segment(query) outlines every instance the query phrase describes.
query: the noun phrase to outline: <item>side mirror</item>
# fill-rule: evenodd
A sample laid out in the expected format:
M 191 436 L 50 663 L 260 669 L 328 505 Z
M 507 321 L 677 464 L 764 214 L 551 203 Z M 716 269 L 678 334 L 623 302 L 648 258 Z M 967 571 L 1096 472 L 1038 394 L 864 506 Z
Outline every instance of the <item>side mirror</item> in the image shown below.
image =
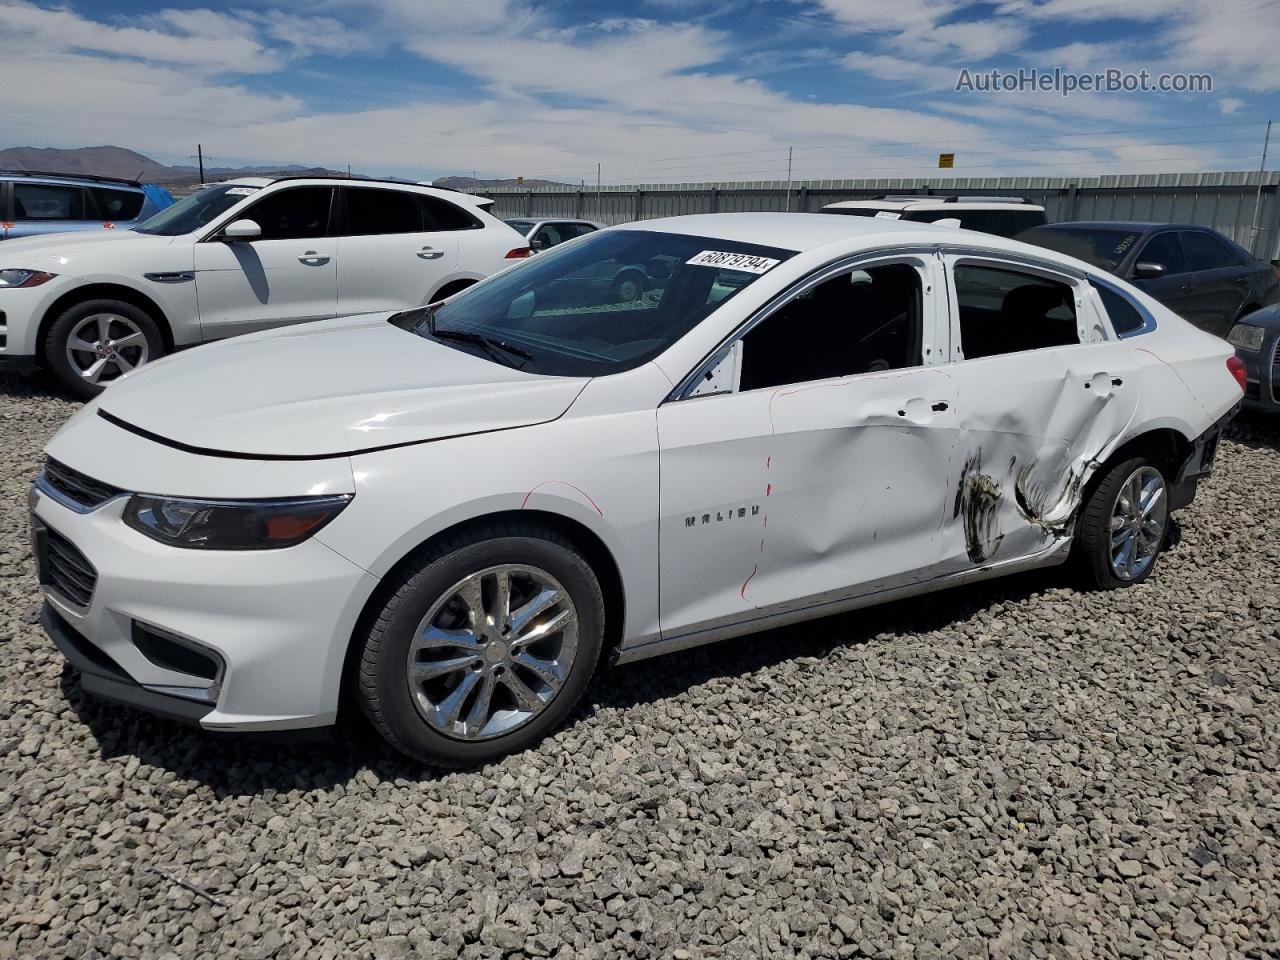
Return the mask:
M 262 232 L 260 225 L 255 221 L 248 219 L 241 219 L 228 224 L 221 232 L 220 238 L 227 242 L 242 242 L 260 239 Z
M 1158 279 L 1166 275 L 1166 268 L 1161 264 L 1150 262 L 1138 262 L 1133 269 L 1133 279 L 1150 280 Z
M 536 252 L 547 249 L 548 245 L 546 241 L 541 239 L 533 239 L 529 241 L 529 245 L 532 250 Z

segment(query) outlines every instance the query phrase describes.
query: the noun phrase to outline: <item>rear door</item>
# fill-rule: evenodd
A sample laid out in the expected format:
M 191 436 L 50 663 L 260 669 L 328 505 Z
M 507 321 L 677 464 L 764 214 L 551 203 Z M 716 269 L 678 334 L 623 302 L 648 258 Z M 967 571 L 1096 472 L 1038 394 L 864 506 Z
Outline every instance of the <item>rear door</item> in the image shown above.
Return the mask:
M 344 213 L 338 245 L 339 259 L 337 282 L 339 311 L 344 314 L 400 310 L 428 303 L 432 294 L 453 274 L 460 254 L 457 232 L 440 229 L 425 201 L 432 199 L 416 192 L 372 186 L 343 187 Z
M 1218 238 L 1207 231 L 1183 231 L 1181 237 L 1187 269 L 1195 274 L 1195 289 L 1191 295 L 1188 310 L 1189 318 L 1203 329 L 1218 336 L 1225 337 L 1236 320 L 1250 293 L 1250 279 L 1251 267 L 1247 266 Z
M 216 233 L 195 244 L 194 261 L 203 339 L 220 339 L 274 326 L 331 318 L 337 313 L 336 276 L 337 241 L 331 234 L 334 188 L 328 186 L 300 185 L 269 191 L 236 218 L 256 221 L 262 230 L 261 238 L 252 242 L 220 240 Z
M 946 255 L 952 325 L 951 364 L 945 369 L 957 388 L 955 418 L 960 440 L 950 484 L 953 495 L 942 530 L 945 573 L 1024 559 L 1052 549 L 1067 538 L 1086 470 L 1110 448 L 1130 423 L 1140 399 L 1138 351 L 1124 341 L 1111 339 L 1097 294 L 1086 281 L 1047 268 L 1007 262 L 998 256 Z

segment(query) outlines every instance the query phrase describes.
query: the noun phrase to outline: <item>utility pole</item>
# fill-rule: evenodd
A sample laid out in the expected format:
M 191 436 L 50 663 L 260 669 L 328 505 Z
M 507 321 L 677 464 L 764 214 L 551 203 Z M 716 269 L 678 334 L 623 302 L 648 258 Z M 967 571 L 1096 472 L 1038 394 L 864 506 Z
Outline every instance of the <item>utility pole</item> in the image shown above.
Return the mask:
M 786 212 L 790 212 L 791 204 L 792 165 L 793 147 L 789 146 L 788 150 L 787 173 L 786 200 Z
M 1257 235 L 1260 229 L 1259 222 L 1262 197 L 1262 182 L 1265 173 L 1269 143 L 1273 122 L 1270 118 L 1267 123 L 1266 131 L 1259 170 L 1260 174 L 1251 229 L 1250 242 L 1251 252 L 1256 252 L 1252 249 L 1256 246 Z M 1278 197 L 1276 202 L 1280 202 Z M 1267 259 L 1264 255 L 1263 259 Z
M 202 144 L 197 144 L 197 154 L 199 174 L 199 181 L 202 185 L 205 181 L 205 176 L 202 149 Z
M 476 170 L 473 169 L 473 194 L 478 190 L 478 179 Z
M 597 166 L 597 217 L 602 220 L 603 216 L 601 185 L 602 181 L 601 176 L 602 165 L 598 161 Z

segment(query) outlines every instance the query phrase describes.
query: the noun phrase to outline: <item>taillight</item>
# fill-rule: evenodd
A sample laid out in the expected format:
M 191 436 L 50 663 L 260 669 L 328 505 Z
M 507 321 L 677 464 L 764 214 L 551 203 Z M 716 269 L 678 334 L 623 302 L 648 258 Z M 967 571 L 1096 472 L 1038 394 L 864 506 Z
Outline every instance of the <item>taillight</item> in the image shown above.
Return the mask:
M 1247 372 L 1245 364 L 1238 356 L 1231 356 L 1226 361 L 1226 365 L 1228 370 L 1235 379 L 1243 392 L 1247 388 Z
M 531 247 L 527 246 L 513 248 L 506 254 L 504 259 L 522 259 L 532 256 L 534 252 Z

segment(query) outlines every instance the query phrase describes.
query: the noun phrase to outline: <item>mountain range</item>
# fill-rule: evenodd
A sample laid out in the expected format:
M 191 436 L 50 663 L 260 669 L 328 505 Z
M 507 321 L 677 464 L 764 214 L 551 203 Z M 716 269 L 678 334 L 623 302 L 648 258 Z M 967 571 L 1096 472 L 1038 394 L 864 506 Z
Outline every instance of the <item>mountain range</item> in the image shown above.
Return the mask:
M 64 148 L 23 146 L 0 149 L 0 170 L 41 172 L 72 175 L 90 175 L 131 179 L 177 187 L 195 187 L 200 181 L 198 167 L 191 165 L 166 165 L 143 154 L 122 147 L 106 145 L 80 148 Z M 224 180 L 241 176 L 347 176 L 348 172 L 319 166 L 269 165 L 242 167 L 223 167 L 206 164 L 204 174 L 205 182 Z M 437 178 L 435 185 L 458 190 L 547 186 L 554 182 L 544 180 L 482 179 L 460 176 Z M 367 178 L 368 174 L 352 173 L 354 177 Z

